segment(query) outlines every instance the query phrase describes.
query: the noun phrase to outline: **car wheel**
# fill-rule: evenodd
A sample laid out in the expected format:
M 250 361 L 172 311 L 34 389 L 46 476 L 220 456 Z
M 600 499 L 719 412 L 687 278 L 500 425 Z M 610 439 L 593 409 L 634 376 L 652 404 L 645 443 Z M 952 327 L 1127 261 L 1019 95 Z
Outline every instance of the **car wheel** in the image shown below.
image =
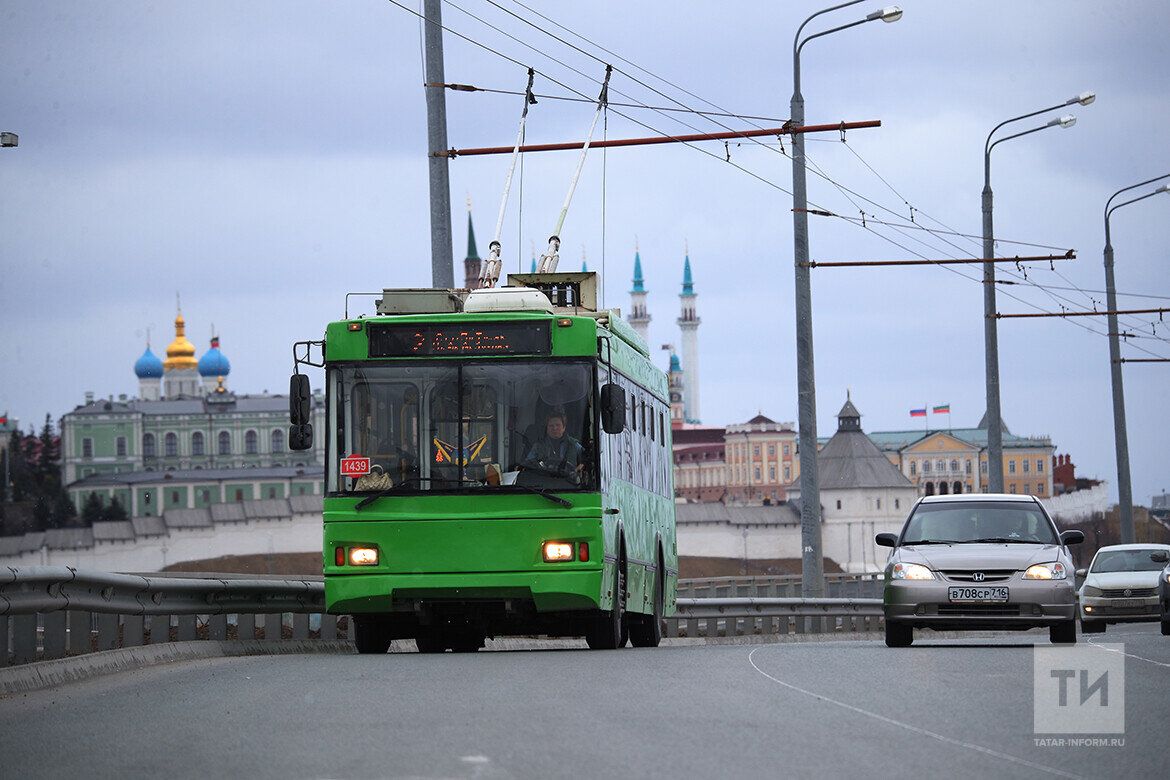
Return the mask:
M 1076 620 L 1072 619 L 1059 624 L 1050 626 L 1050 641 L 1055 644 L 1075 644 L 1077 640 Z
M 1106 629 L 1106 625 L 1104 621 L 1096 620 L 1081 620 L 1081 634 L 1098 634 L 1105 633 Z
M 1164 619 L 1161 622 L 1161 634 L 1164 636 L 1170 636 L 1170 620 Z
M 385 654 L 388 650 L 390 643 L 389 618 L 383 615 L 358 615 L 350 617 L 354 620 L 354 628 L 355 644 L 359 654 Z
M 625 580 L 624 561 L 619 560 L 615 566 L 614 585 L 614 600 L 613 609 L 609 611 L 599 610 L 594 617 L 593 624 L 586 634 L 586 642 L 591 649 L 618 649 L 626 644 L 628 637 L 624 610 L 625 602 Z
M 629 623 L 629 637 L 634 647 L 658 647 L 662 637 L 662 622 L 664 610 L 663 600 L 664 598 L 663 573 L 660 567 L 655 577 L 655 591 L 653 599 L 653 611 L 651 615 L 639 615 L 635 617 L 631 616 Z
M 885 623 L 885 643 L 887 647 L 896 648 L 912 646 L 913 638 L 913 631 L 912 626 L 887 620 Z

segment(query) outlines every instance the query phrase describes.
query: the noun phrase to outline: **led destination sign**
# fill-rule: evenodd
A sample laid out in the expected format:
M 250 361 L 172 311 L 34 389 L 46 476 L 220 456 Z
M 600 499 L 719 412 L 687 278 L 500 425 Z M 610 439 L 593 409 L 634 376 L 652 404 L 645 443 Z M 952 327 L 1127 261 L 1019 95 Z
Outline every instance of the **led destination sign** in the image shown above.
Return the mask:
M 548 321 L 530 322 L 496 322 L 440 324 L 434 323 L 412 324 L 381 324 L 369 326 L 369 354 L 370 358 L 387 357 L 477 355 L 542 355 L 551 353 L 550 328 Z

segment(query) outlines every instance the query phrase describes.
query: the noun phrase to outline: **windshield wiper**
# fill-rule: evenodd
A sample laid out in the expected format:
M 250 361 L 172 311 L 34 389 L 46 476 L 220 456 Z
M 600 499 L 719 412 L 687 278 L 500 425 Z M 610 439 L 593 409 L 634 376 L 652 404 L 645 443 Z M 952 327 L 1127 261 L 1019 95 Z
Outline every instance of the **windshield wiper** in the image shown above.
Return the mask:
M 483 483 L 473 480 L 464 480 L 437 478 L 411 477 L 398 484 L 366 496 L 355 505 L 355 511 L 360 511 L 370 504 L 382 497 L 404 494 L 402 488 L 412 483 L 433 482 L 441 482 L 465 485 L 482 485 Z M 539 495 L 553 502 L 572 509 L 573 503 L 546 490 L 535 486 L 513 484 L 505 487 L 513 487 Z
M 506 487 L 518 488 L 541 496 L 555 503 L 557 503 L 567 508 L 573 508 L 572 502 L 545 489 L 534 486 L 514 484 Z
M 360 511 L 365 507 L 382 497 L 399 494 L 402 494 L 402 488 L 412 483 L 431 482 L 448 482 L 458 484 L 480 484 L 470 480 L 464 480 L 437 478 L 410 477 L 397 484 L 371 494 L 365 497 L 355 505 L 355 511 Z
M 1031 539 L 1000 537 L 988 537 L 968 540 L 964 543 L 987 543 L 1032 544 L 1049 544 L 1049 543 Z
M 922 540 L 903 542 L 903 546 L 914 545 L 927 545 L 942 544 L 951 545 L 957 542 L 954 540 L 938 540 L 928 539 L 926 540 Z

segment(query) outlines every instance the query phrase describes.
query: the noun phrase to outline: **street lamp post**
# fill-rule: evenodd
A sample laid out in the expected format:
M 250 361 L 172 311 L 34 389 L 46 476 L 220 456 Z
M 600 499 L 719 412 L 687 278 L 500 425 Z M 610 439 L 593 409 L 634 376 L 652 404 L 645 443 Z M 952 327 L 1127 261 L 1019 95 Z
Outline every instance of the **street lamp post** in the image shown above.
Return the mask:
M 799 447 L 802 453 L 801 478 L 802 595 L 806 598 L 823 597 L 824 582 L 817 459 L 815 383 L 809 258 L 805 148 L 803 134 L 792 132 L 792 146 L 796 340 L 798 391 Z M 804 102 L 800 87 L 800 51 L 811 40 L 872 21 L 894 22 L 901 18 L 902 10 L 894 5 L 869 14 L 862 19 L 802 38 L 801 34 L 811 20 L 826 13 L 858 4 L 863 0 L 850 0 L 812 14 L 798 27 L 793 46 L 793 75 L 794 87 L 790 105 L 790 123 L 795 130 L 804 124 Z
M 1039 127 L 992 141 L 994 134 L 1006 125 L 1075 104 L 1089 106 L 1095 99 L 1095 93 L 1085 92 L 1062 103 L 1012 118 L 998 124 L 989 134 L 985 143 L 985 179 L 982 195 L 984 270 L 985 350 L 987 447 L 988 490 L 992 493 L 1004 493 L 1002 453 L 1002 425 L 1000 399 L 995 277 L 993 215 L 993 196 L 990 181 L 991 151 L 997 144 L 1056 126 L 1067 128 L 1075 124 L 1075 117 L 1067 116 L 1054 119 Z
M 1120 539 L 1123 544 L 1133 543 L 1135 539 L 1123 384 L 1117 315 L 1116 293 L 1114 283 L 1114 254 L 1111 242 L 1110 218 L 1113 212 L 1122 207 L 1170 191 L 1170 186 L 1164 185 L 1144 195 L 1113 205 L 1113 200 L 1123 193 L 1170 177 L 1166 174 L 1119 190 L 1108 199 L 1104 212 L 1105 234 L 1104 261 L 1108 314 L 1108 330 L 1111 382 L 1115 436 L 1116 458 L 1118 477 Z

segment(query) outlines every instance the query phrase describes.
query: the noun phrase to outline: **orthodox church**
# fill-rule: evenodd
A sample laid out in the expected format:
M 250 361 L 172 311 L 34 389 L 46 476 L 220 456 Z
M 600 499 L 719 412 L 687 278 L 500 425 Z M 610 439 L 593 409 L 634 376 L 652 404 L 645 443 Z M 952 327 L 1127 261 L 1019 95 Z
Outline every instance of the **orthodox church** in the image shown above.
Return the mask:
M 67 488 L 78 507 L 94 492 L 104 501 L 116 499 L 134 516 L 157 514 L 168 509 L 200 508 L 216 503 L 265 498 L 280 498 L 320 492 L 324 439 L 318 436 L 313 451 L 293 452 L 287 448 L 288 404 L 287 395 L 236 394 L 226 386 L 232 364 L 221 349 L 219 335 L 213 335 L 201 356 L 186 334 L 187 323 L 180 308 L 174 320 L 174 337 L 160 359 L 149 343 L 133 365 L 139 393 L 97 398 L 87 391 L 84 403 L 62 417 L 62 471 Z M 314 426 L 323 431 L 324 398 L 316 392 L 313 403 Z

